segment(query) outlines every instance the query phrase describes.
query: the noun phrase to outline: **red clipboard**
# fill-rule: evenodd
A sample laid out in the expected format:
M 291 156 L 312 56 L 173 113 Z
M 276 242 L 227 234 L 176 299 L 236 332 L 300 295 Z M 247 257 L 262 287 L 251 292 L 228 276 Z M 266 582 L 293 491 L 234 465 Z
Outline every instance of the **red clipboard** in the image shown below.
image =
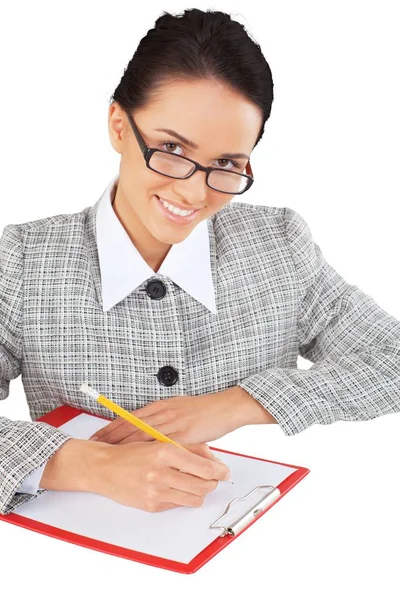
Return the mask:
M 257 514 L 251 515 L 252 519 L 239 530 L 233 534 L 226 533 L 212 542 L 188 563 L 184 563 L 140 552 L 91 538 L 49 525 L 16 513 L 0 514 L 1 520 L 62 540 L 91 549 L 148 565 L 186 574 L 191 574 L 195 572 L 238 537 L 259 519 L 278 501 L 310 472 L 307 468 L 297 466 L 224 450 L 210 446 L 210 449 L 229 454 L 276 464 L 297 469 L 275 488 L 279 494 L 265 509 L 259 510 Z M 69 406 L 61 406 L 36 420 L 43 421 L 55 427 L 59 427 L 73 418 L 83 413 L 93 416 L 89 412 Z

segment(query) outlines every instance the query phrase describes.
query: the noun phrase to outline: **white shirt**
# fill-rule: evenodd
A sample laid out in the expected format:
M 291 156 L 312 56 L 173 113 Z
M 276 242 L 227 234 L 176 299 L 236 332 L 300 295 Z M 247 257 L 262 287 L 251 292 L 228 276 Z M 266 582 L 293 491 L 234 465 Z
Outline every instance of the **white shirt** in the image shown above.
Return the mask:
M 114 211 L 112 204 L 115 196 L 115 188 L 119 178 L 119 174 L 112 179 L 101 197 L 96 216 L 96 231 L 101 277 L 103 304 L 103 311 L 106 312 L 121 301 L 142 283 L 156 274 L 139 253 Z M 210 260 L 210 249 L 207 222 L 203 219 L 182 242 L 172 245 L 158 272 L 167 277 L 210 310 L 216 314 L 215 290 L 213 285 Z M 36 494 L 40 489 L 39 484 L 47 461 L 30 474 L 17 489 L 17 493 Z

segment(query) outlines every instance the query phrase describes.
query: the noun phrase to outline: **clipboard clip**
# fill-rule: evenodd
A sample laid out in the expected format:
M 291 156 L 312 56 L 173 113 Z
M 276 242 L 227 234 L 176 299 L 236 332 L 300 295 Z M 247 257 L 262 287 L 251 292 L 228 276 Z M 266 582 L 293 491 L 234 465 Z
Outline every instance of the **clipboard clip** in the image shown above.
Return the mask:
M 271 485 L 264 485 L 262 486 L 257 486 L 245 496 L 236 498 L 229 502 L 223 513 L 210 527 L 210 529 L 222 529 L 222 532 L 219 537 L 224 537 L 227 535 L 236 535 L 242 531 L 252 520 L 267 508 L 279 497 L 281 493 L 279 489 Z M 265 489 L 267 488 L 270 490 L 254 505 L 243 515 L 228 527 L 225 527 L 217 524 L 229 511 L 231 506 L 236 502 L 240 501 L 244 501 L 260 489 Z

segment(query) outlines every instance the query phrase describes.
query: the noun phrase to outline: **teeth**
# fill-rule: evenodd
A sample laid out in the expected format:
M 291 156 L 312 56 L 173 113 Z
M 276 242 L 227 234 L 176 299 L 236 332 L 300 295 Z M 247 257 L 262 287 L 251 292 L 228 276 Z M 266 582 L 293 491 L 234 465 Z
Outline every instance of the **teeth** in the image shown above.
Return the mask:
M 175 214 L 181 216 L 187 216 L 195 212 L 194 210 L 190 211 L 182 210 L 170 204 L 161 198 L 160 199 L 161 203 L 173 214 Z

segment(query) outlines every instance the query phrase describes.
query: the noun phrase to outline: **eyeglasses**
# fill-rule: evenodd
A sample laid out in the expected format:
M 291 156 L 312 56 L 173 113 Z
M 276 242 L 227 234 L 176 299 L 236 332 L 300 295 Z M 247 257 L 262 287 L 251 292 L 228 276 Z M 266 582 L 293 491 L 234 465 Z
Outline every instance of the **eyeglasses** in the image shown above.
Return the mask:
M 199 170 L 206 172 L 206 183 L 210 188 L 219 192 L 230 194 L 242 194 L 248 190 L 254 182 L 253 174 L 249 160 L 246 166 L 246 171 L 247 175 L 233 171 L 229 171 L 224 169 L 204 167 L 197 162 L 187 158 L 172 154 L 170 152 L 148 147 L 140 133 L 131 115 L 126 112 L 130 124 L 146 162 L 146 166 L 150 169 L 162 175 L 173 178 L 180 179 L 186 179 Z

